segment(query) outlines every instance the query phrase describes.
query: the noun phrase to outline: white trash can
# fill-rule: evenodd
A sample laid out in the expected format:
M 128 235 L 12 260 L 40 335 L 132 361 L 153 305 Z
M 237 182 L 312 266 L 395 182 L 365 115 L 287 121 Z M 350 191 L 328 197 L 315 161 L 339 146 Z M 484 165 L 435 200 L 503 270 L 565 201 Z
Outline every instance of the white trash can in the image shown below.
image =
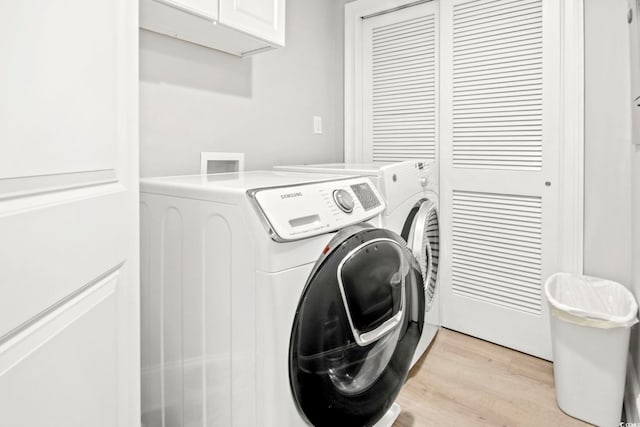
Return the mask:
M 550 315 L 554 374 L 557 403 L 562 410 L 569 415 L 599 426 L 619 426 L 624 392 L 630 329 L 637 321 L 638 305 L 632 293 L 619 283 L 593 277 L 556 273 L 548 278 L 543 288 L 549 305 Z

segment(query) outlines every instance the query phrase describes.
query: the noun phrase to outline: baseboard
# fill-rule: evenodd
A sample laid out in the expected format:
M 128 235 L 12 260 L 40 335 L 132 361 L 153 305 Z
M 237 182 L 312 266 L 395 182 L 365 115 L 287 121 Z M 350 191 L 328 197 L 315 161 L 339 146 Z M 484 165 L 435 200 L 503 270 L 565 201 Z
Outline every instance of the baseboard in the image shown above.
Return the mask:
M 633 358 L 629 354 L 627 364 L 627 374 L 624 399 L 624 411 L 627 423 L 640 423 L 640 383 L 636 374 L 636 370 L 633 362 Z

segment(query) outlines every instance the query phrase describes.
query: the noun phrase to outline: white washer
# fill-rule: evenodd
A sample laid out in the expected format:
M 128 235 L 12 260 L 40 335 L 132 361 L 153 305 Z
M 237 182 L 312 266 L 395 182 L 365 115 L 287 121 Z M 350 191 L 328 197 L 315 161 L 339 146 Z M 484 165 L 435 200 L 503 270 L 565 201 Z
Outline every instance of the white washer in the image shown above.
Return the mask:
M 424 299 L 422 275 L 415 259 L 398 234 L 363 222 L 383 212 L 384 200 L 368 178 L 269 171 L 143 179 L 141 184 L 142 250 L 142 373 L 143 422 L 145 426 L 166 425 L 282 426 L 391 425 L 400 408 L 393 403 L 407 376 L 422 328 Z
M 426 300 L 425 327 L 412 364 L 412 367 L 424 353 L 435 336 L 441 325 L 440 298 L 438 275 L 439 249 L 439 188 L 437 162 L 406 161 L 395 163 L 367 163 L 363 164 L 351 163 L 318 164 L 285 166 L 275 166 L 276 170 L 312 173 L 334 174 L 369 177 L 379 190 L 388 205 L 379 218 L 379 225 L 396 232 L 405 239 L 419 261 L 424 275 Z

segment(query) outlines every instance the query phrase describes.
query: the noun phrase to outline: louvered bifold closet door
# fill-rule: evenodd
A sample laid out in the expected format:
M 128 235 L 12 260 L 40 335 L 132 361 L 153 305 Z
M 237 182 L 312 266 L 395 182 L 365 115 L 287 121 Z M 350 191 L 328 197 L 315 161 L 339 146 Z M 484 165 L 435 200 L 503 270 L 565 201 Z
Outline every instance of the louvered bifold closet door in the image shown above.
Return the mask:
M 455 0 L 441 3 L 441 205 L 443 254 L 441 276 L 443 287 L 443 324 L 448 327 L 547 359 L 551 358 L 548 312 L 542 293 L 542 283 L 557 267 L 557 170 L 559 79 L 559 2 L 551 0 Z
M 389 162 L 414 159 L 431 160 L 436 158 L 438 79 L 438 19 L 436 1 L 417 5 L 365 19 L 363 26 L 363 54 L 362 69 L 363 107 L 362 111 L 363 139 L 360 161 Z

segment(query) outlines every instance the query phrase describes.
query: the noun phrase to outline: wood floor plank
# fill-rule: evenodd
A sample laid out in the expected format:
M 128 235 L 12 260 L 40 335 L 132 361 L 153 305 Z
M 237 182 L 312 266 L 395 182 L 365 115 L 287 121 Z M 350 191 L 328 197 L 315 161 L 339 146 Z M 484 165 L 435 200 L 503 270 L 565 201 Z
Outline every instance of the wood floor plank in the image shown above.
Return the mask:
M 542 426 L 573 427 L 590 425 L 565 415 L 557 406 L 554 392 L 552 363 L 447 329 L 441 329 L 429 350 L 411 371 L 409 379 L 397 399 L 403 409 L 393 427 L 504 426 L 538 427 Z

